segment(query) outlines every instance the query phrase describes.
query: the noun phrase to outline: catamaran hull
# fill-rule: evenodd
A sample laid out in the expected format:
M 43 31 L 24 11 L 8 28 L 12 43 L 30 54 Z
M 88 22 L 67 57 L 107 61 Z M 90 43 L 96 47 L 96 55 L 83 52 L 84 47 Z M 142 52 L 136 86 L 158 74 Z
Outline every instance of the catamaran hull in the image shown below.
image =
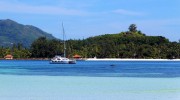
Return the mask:
M 55 61 L 50 61 L 50 64 L 69 64 L 69 61 L 57 61 L 59 62 Z
M 70 59 L 69 64 L 76 64 L 76 61 L 75 60 L 71 60 Z
M 67 61 L 50 61 L 50 64 L 76 64 L 76 61 L 74 60 L 71 60 Z

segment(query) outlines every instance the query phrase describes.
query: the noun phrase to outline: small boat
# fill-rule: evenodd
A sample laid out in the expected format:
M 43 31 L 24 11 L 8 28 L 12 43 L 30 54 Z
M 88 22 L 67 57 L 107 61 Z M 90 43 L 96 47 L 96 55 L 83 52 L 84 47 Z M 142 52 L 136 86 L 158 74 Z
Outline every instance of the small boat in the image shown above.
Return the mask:
M 50 64 L 76 64 L 76 60 L 73 60 L 72 58 L 72 60 L 68 58 L 66 58 L 66 46 L 64 38 L 65 33 L 63 25 L 63 22 L 62 25 L 63 31 L 63 35 L 64 49 L 64 57 L 59 56 L 57 55 L 50 60 Z
M 51 59 L 50 64 L 76 64 L 76 60 L 69 59 L 65 57 L 63 57 L 56 55 L 55 57 Z

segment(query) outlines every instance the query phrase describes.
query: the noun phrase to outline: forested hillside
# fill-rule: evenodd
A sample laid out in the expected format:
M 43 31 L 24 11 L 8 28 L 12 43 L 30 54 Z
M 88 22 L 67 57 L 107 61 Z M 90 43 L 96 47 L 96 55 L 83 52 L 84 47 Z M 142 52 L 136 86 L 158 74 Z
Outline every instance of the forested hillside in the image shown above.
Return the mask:
M 145 34 L 138 30 L 135 24 L 133 24 L 129 26 L 129 30 L 128 31 L 115 34 L 109 34 L 92 37 L 82 40 L 67 40 L 66 42 L 67 46 L 66 49 L 68 57 L 72 57 L 74 54 L 78 54 L 86 58 L 96 57 L 99 58 L 159 58 L 164 59 L 166 58 L 171 59 L 180 58 L 180 43 L 176 42 L 171 42 L 167 39 L 165 37 L 159 36 L 146 36 Z M 47 40 L 47 39 L 43 37 L 38 39 L 31 45 L 31 51 L 32 57 L 52 57 L 57 54 L 63 54 L 63 45 L 62 41 L 54 40 Z
M 30 25 L 26 25 L 20 24 L 12 20 L 8 19 L 4 20 L 0 20 L 0 46 L 8 47 L 12 47 L 13 44 L 17 44 L 19 43 L 23 45 L 25 47 L 30 47 L 30 46 L 34 40 L 38 39 L 40 37 L 46 37 L 48 39 L 55 39 L 55 37 L 51 36 L 53 35 L 47 33 L 36 27 Z

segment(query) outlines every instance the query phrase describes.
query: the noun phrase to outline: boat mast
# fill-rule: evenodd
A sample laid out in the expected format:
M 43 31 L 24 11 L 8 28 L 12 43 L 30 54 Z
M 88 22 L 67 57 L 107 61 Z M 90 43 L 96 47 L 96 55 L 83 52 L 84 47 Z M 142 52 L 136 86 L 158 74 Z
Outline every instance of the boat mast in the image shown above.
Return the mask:
M 63 33 L 63 37 L 64 49 L 64 57 L 66 57 L 66 50 L 65 37 L 65 32 L 63 23 L 62 22 Z

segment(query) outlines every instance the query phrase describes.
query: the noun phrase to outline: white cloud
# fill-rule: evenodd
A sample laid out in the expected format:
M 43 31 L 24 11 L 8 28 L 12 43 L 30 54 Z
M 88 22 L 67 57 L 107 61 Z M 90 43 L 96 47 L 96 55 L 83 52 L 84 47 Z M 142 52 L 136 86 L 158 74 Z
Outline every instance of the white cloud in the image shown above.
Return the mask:
M 56 6 L 34 6 L 25 4 L 17 3 L 4 2 L 0 2 L 0 12 L 18 13 L 34 14 L 40 14 L 55 15 L 67 15 L 80 16 L 84 16 L 88 15 L 88 12 L 82 11 L 83 10 L 68 9 Z
M 138 16 L 144 16 L 145 14 L 140 12 L 130 11 L 123 9 L 116 9 L 118 10 L 114 10 L 113 13 L 115 13 L 123 15 Z

